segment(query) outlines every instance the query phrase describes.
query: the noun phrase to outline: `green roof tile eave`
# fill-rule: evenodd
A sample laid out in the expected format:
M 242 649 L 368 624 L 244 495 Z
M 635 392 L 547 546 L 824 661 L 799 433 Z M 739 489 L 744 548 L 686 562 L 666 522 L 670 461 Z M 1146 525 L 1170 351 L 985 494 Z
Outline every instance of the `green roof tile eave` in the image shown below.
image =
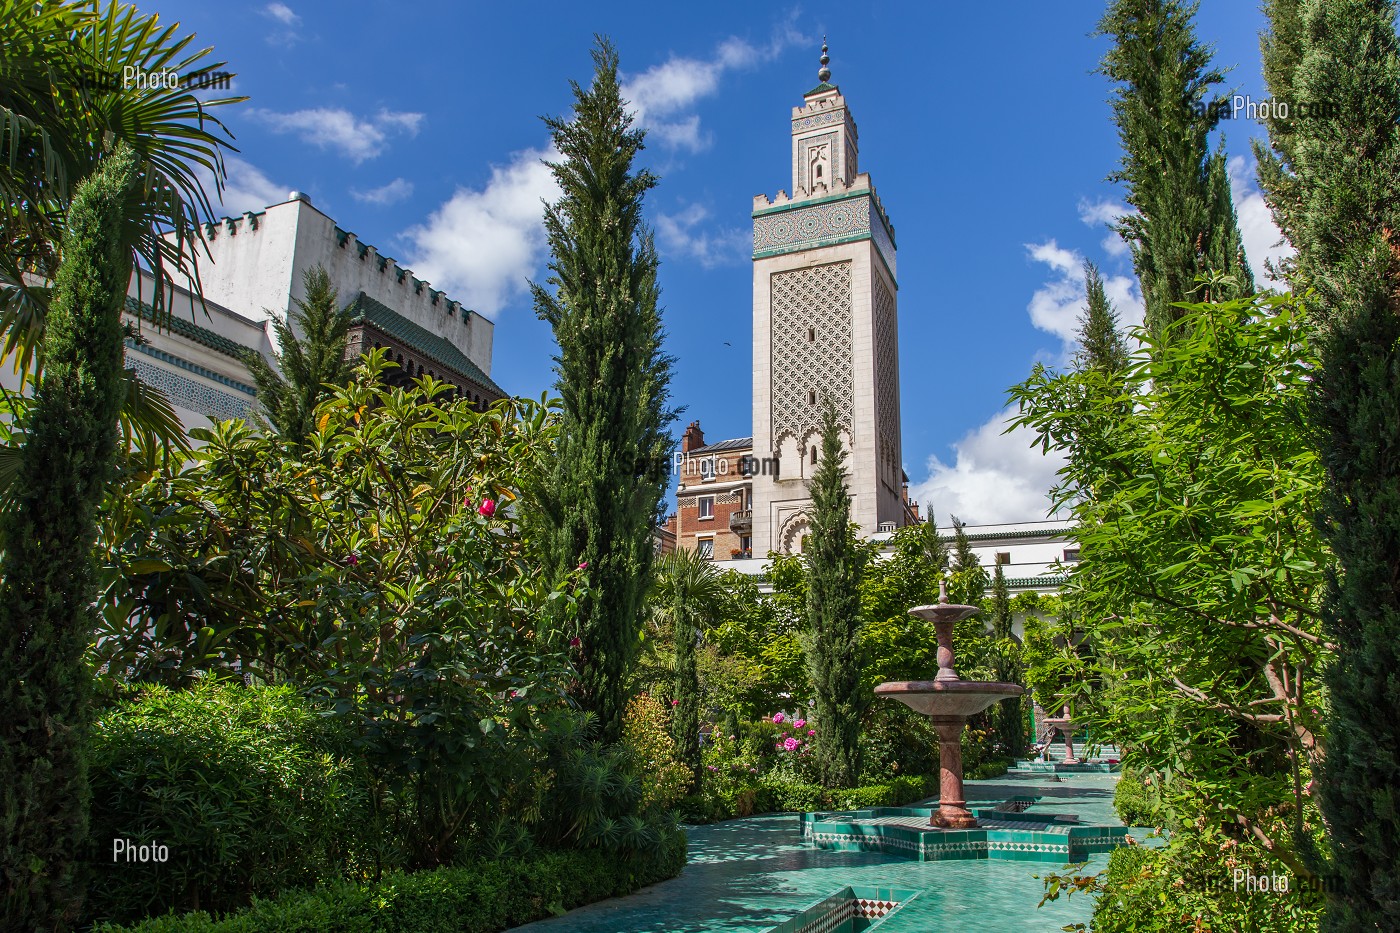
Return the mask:
M 455 371 L 465 378 L 503 397 L 508 395 L 465 354 L 448 340 L 427 330 L 365 293 L 361 291 L 350 305 L 352 322 L 367 324 L 396 339 L 401 340 L 442 366 Z
M 126 311 L 156 325 L 158 329 L 167 329 L 171 332 L 241 362 L 246 361 L 247 355 L 256 351 L 229 338 L 173 314 L 167 315 L 164 320 L 160 320 L 151 306 L 128 295 L 126 302 Z

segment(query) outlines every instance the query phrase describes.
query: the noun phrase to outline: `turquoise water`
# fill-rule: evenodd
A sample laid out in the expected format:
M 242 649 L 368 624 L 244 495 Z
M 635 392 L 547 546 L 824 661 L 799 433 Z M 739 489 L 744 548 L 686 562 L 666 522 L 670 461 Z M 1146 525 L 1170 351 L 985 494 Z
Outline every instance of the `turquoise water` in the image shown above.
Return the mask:
M 581 908 L 566 915 L 515 929 L 538 933 L 763 933 L 846 885 L 915 889 L 921 894 L 874 928 L 881 933 L 1026 933 L 1057 931 L 1069 923 L 1088 923 L 1093 902 L 1082 894 L 1037 908 L 1044 887 L 1037 876 L 1064 870 L 1062 865 L 998 860 L 919 862 L 876 853 L 817 850 L 802 844 L 796 814 L 762 816 L 689 829 L 690 859 L 681 876 L 630 895 Z M 1047 782 L 1046 775 L 1012 773 L 991 781 L 966 783 L 969 803 L 994 804 L 1017 795 L 1040 795 L 1036 810 L 1075 814 L 1087 822 L 1119 825 L 1110 804 L 1117 775 L 1085 774 L 1061 775 L 1061 782 Z M 1108 855 L 1095 855 L 1082 870 L 1088 874 L 1105 867 Z

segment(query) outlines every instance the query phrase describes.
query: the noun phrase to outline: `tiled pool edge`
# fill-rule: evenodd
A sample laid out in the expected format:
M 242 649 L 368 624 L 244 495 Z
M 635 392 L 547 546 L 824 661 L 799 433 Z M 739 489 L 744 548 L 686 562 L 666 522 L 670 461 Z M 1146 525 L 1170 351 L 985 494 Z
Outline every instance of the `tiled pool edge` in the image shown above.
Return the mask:
M 927 819 L 933 811 L 928 808 L 875 808 L 870 810 L 799 814 L 802 838 L 818 848 L 836 851 L 873 851 L 921 861 L 956 859 L 1006 859 L 1061 863 L 1084 861 L 1091 854 L 1106 852 L 1129 842 L 1127 827 L 1064 824 L 1049 831 L 990 827 L 961 830 L 947 830 L 899 825 L 859 824 L 860 820 L 904 816 Z M 1027 815 L 978 810 L 977 816 L 1007 822 L 1028 821 Z
M 849 921 L 864 920 L 873 922 L 856 928 L 864 931 L 876 929 L 884 919 L 896 913 L 921 893 L 917 890 L 858 886 L 847 886 L 800 911 L 796 915 L 769 929 L 766 933 L 832 933 Z

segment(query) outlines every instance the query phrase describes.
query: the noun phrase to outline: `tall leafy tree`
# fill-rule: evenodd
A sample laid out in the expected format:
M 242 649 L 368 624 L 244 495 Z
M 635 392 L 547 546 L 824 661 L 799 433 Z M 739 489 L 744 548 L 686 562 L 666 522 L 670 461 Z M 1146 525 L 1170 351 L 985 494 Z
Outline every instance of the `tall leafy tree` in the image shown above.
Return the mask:
M 861 642 L 862 620 L 860 589 L 866 555 L 854 536 L 840 422 L 833 401 L 825 399 L 821 419 L 821 458 L 810 482 L 810 533 L 804 553 L 808 569 L 805 647 L 816 712 L 814 749 L 824 784 L 835 788 L 855 786 L 861 771 L 859 734 L 862 713 L 866 704 L 861 685 L 862 659 Z
M 657 612 L 671 623 L 674 642 L 672 733 L 678 753 L 697 781 L 701 764 L 699 739 L 701 702 L 697 646 L 705 630 L 717 623 L 726 599 L 725 583 L 712 561 L 703 558 L 695 551 L 680 549 L 663 557 L 659 563 L 654 598 Z
M 87 833 L 88 783 L 84 750 L 90 677 L 82 658 L 93 629 L 95 512 L 116 450 L 118 412 L 123 399 L 123 331 L 119 316 L 130 274 L 130 247 L 122 221 L 139 178 L 135 153 L 120 143 L 90 178 L 79 184 L 66 219 L 65 255 L 57 273 L 56 296 L 45 332 L 46 368 L 31 412 L 14 508 L 3 515 L 5 548 L 0 558 L 0 709 L 0 871 L 4 896 L 0 901 L 0 925 L 9 930 L 65 930 L 75 924 L 84 891 L 79 859 Z
M 1193 24 L 1197 4 L 1174 0 L 1112 0 L 1097 30 L 1114 41 L 1099 70 L 1114 83 L 1113 108 L 1123 153 L 1120 169 L 1109 177 L 1126 185 L 1128 203 L 1137 211 L 1121 219 L 1117 230 L 1131 246 L 1134 266 L 1142 285 L 1148 329 L 1158 332 L 1181 315 L 1173 303 L 1204 298 L 1227 298 L 1253 291 L 1252 276 L 1243 257 L 1222 154 L 1211 154 L 1208 139 L 1229 103 L 1219 88 L 1225 76 L 1211 64 L 1211 50 L 1197 41 Z M 1212 272 L 1229 276 L 1233 284 L 1223 284 L 1204 294 L 1197 291 L 1196 278 Z
M 348 309 L 339 307 L 338 295 L 324 267 L 318 265 L 304 272 L 305 299 L 296 299 L 288 321 L 273 319 L 280 351 L 277 361 L 281 375 L 259 355 L 249 356 L 249 366 L 257 386 L 259 403 L 266 423 L 276 434 L 299 449 L 316 430 L 314 415 L 316 407 L 333 392 L 330 387 L 350 382 L 354 364 L 345 358 L 350 320 Z
M 1331 669 L 1329 745 L 1321 791 L 1336 864 L 1327 927 L 1338 932 L 1390 928 L 1400 914 L 1400 812 L 1393 803 L 1400 780 L 1400 680 L 1400 467 L 1400 42 L 1396 33 L 1397 4 L 1388 0 L 1329 0 L 1325 3 L 1275 0 L 1266 6 L 1272 31 L 1265 41 L 1265 67 L 1273 98 L 1289 101 L 1290 116 L 1269 126 L 1275 158 L 1261 173 L 1274 214 L 1297 248 L 1297 280 L 1307 286 L 1320 363 L 1313 380 L 1312 417 L 1326 475 L 1322 533 L 1339 561 L 1323 606 L 1330 633 L 1338 646 L 1337 664 Z
M 1318 710 L 1326 706 L 1319 673 L 1330 665 L 1336 646 L 1324 633 L 1320 602 L 1330 558 L 1312 519 L 1319 505 L 1322 471 L 1305 422 L 1309 388 L 1317 368 L 1307 329 L 1290 297 L 1255 296 L 1226 303 L 1191 305 L 1168 336 L 1134 331 L 1142 346 L 1130 359 L 1119 395 L 1073 385 L 1094 379 L 1093 371 L 1047 376 L 1042 372 L 1012 392 L 1022 411 L 1019 423 L 1056 448 L 1094 434 L 1083 425 L 1118 418 L 1124 397 L 1132 401 L 1136 414 L 1111 445 L 1069 451 L 1056 497 L 1077 519 L 1072 535 L 1082 552 L 1063 595 L 1093 651 L 1061 654 L 1059 668 L 1094 691 L 1076 690 L 1075 718 L 1125 749 L 1132 767 L 1164 777 L 1161 790 L 1185 826 L 1213 826 L 1244 853 L 1308 879 L 1307 852 L 1319 823 L 1312 787 L 1325 748 Z M 1234 912 L 1240 899 L 1226 893 L 1202 897 L 1190 911 Z M 1150 908 L 1180 925 L 1187 901 L 1173 900 Z
M 619 739 L 627 697 L 626 677 L 636 658 L 653 561 L 652 528 L 659 520 L 671 441 L 667 430 L 675 415 L 667 406 L 672 359 L 662 351 L 663 333 L 656 276 L 658 261 L 651 234 L 641 219 L 644 194 L 656 184 L 656 176 L 632 165 L 643 148 L 644 132 L 634 128 L 618 86 L 618 55 L 610 42 L 600 37 L 592 54 L 596 70 L 589 89 L 572 84 L 575 100 L 573 119 L 546 118 L 560 161 L 549 164 L 563 194 L 545 210 L 545 225 L 551 249 L 549 288 L 531 285 L 538 315 L 550 324 L 559 347 L 557 363 L 561 432 L 553 477 L 541 498 L 549 569 L 559 581 L 584 566 L 589 584 L 581 607 L 575 659 L 580 676 L 573 693 L 582 707 L 597 714 L 603 741 Z

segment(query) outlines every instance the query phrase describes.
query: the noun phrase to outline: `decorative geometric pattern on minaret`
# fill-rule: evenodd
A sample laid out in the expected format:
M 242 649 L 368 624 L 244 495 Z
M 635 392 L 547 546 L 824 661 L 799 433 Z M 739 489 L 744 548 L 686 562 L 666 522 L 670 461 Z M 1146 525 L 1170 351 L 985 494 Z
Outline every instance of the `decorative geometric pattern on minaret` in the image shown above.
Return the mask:
M 870 236 L 870 201 L 868 197 L 860 197 L 754 217 L 754 256 L 767 255 L 770 250 L 789 252 L 858 239 Z
M 874 280 L 874 316 L 877 420 L 881 451 L 881 467 L 892 471 L 898 458 L 898 359 L 896 311 L 894 298 L 882 278 L 877 276 Z
M 851 262 L 844 261 L 772 274 L 770 278 L 772 318 L 772 368 L 771 373 L 772 449 L 777 450 L 786 436 L 804 442 L 809 434 L 818 429 L 820 410 L 824 398 L 832 397 L 841 420 L 848 428 L 853 424 Z M 816 391 L 817 405 L 812 405 L 810 393 Z

